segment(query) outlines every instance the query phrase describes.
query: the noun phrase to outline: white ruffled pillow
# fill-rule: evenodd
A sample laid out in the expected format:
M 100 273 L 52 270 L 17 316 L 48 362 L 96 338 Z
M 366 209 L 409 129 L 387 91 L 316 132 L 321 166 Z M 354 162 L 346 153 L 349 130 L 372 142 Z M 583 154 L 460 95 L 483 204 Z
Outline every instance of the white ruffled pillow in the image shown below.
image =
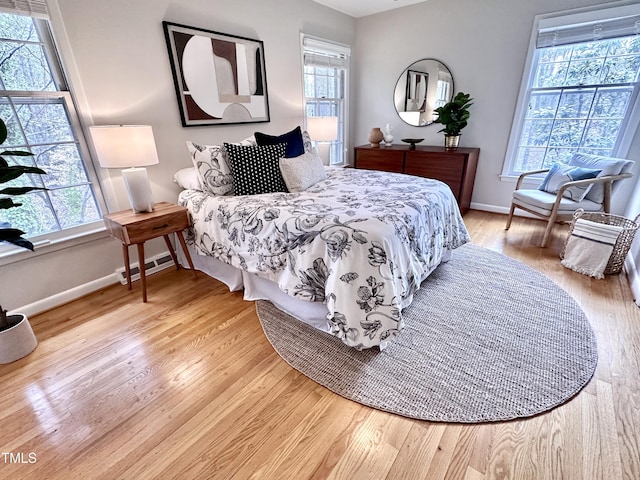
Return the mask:
M 318 182 L 328 178 L 321 159 L 316 153 L 306 152 L 298 157 L 290 158 L 279 158 L 279 164 L 281 173 L 289 192 L 295 193 L 304 191 Z

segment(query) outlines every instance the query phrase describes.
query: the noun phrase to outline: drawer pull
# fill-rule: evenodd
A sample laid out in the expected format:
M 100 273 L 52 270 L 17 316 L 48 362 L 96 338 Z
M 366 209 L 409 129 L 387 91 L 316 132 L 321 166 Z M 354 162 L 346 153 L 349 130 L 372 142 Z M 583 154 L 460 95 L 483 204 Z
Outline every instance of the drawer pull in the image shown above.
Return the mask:
M 169 226 L 169 225 L 170 224 L 166 223 L 164 225 L 153 227 L 153 230 L 158 230 L 163 229 Z

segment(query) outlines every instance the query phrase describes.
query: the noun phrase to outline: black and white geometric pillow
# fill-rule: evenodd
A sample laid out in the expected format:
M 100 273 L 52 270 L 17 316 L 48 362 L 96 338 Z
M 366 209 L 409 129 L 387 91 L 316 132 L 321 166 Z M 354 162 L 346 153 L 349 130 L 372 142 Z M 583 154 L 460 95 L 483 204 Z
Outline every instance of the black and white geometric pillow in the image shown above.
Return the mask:
M 265 193 L 282 192 L 288 191 L 279 167 L 279 159 L 285 155 L 285 144 L 258 146 L 244 146 L 225 143 L 224 148 L 230 164 L 233 175 L 233 187 L 235 195 L 253 195 Z

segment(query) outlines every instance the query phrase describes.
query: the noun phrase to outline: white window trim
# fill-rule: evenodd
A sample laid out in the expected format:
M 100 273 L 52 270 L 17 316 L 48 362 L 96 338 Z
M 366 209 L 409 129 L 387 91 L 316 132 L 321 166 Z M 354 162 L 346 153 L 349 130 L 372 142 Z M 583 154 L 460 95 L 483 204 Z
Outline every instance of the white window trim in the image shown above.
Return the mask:
M 621 2 L 603 8 L 603 5 L 576 10 L 537 15 L 534 21 L 518 97 L 502 171 L 499 177 L 501 181 L 515 182 L 518 177 L 510 172 L 517 152 L 519 139 L 525 117 L 524 113 L 527 106 L 526 100 L 529 95 L 529 87 L 536 72 L 532 68 L 535 55 L 538 32 L 542 28 L 550 28 L 564 25 L 591 22 L 617 16 L 640 14 L 640 4 L 629 4 L 629 2 Z M 624 158 L 628 155 L 634 136 L 640 122 L 640 94 L 630 103 L 631 113 L 627 123 L 621 126 L 623 133 L 618 142 L 615 152 L 616 156 Z M 537 179 L 529 179 L 524 182 L 529 184 L 540 183 Z
M 69 91 L 56 92 L 62 96 L 67 96 L 72 100 L 66 103 L 68 108 L 75 111 L 75 115 L 70 118 L 74 131 L 78 136 L 78 147 L 86 160 L 85 165 L 89 179 L 92 183 L 96 200 L 103 214 L 112 206 L 105 202 L 105 196 L 102 189 L 106 176 L 98 169 L 88 146 L 85 126 L 94 123 L 89 115 L 85 113 L 90 111 L 88 101 L 80 80 L 81 78 L 75 62 L 61 12 L 57 0 L 28 0 L 23 9 L 11 8 L 13 1 L 0 0 L 0 11 L 17 14 L 23 13 L 34 17 L 48 20 L 54 48 L 58 50 L 57 54 L 62 69 L 61 73 L 54 68 L 52 72 L 55 75 L 63 74 Z M 34 245 L 34 252 L 6 243 L 0 243 L 0 266 L 31 259 L 35 257 L 75 246 L 109 236 L 103 221 L 98 221 L 42 235 L 27 237 Z M 79 119 L 79 125 L 74 119 Z
M 301 65 L 300 72 L 304 127 L 306 130 L 306 108 L 305 104 L 306 98 L 305 93 L 304 66 L 305 68 L 304 53 L 304 49 L 305 45 L 309 47 L 317 46 L 325 50 L 330 50 L 338 54 L 343 54 L 347 56 L 348 67 L 345 71 L 344 88 L 345 89 L 343 106 L 344 108 L 343 135 L 343 163 L 332 165 L 336 167 L 349 165 L 349 127 L 350 123 L 349 121 L 350 81 L 351 57 L 351 49 L 348 45 L 342 44 L 304 33 L 300 31 L 300 53 Z
M 48 235 L 29 237 L 34 246 L 34 251 L 27 250 L 10 244 L 0 244 L 0 266 L 5 266 L 10 264 L 32 259 L 36 257 L 76 246 L 103 238 L 110 237 L 102 220 L 65 230 L 65 236 L 57 238 L 48 238 Z

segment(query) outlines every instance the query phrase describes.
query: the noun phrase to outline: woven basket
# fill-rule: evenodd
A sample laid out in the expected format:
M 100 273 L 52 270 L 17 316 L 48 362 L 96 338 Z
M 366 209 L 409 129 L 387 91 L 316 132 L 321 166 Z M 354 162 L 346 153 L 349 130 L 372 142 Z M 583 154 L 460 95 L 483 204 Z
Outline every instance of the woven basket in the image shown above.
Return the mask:
M 563 259 L 568 241 L 573 231 L 576 222 L 579 218 L 601 224 L 618 226 L 623 228 L 615 244 L 611 255 L 603 273 L 607 275 L 620 273 L 624 264 L 626 256 L 631 246 L 636 232 L 640 226 L 638 222 L 640 219 L 640 214 L 633 220 L 620 216 L 598 212 L 586 212 L 579 208 L 574 214 L 574 218 L 570 225 L 570 230 L 559 258 Z

